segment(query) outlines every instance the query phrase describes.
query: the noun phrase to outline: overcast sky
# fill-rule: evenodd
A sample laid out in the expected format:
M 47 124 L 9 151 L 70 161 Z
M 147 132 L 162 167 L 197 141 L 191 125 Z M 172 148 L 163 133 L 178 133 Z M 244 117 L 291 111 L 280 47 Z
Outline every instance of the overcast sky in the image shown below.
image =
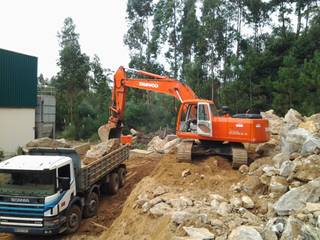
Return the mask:
M 81 50 L 92 58 L 96 53 L 100 58 L 104 68 L 110 68 L 115 71 L 119 65 L 128 66 L 129 54 L 128 50 L 123 43 L 123 36 L 127 30 L 126 15 L 126 0 L 53 0 L 49 1 L 39 0 L 2 0 L 0 10 L 0 48 L 20 52 L 38 57 L 38 74 L 43 73 L 45 77 L 49 78 L 58 72 L 59 70 L 56 64 L 58 57 L 59 46 L 57 36 L 57 32 L 62 28 L 65 17 L 71 17 L 76 25 L 76 30 L 80 35 Z

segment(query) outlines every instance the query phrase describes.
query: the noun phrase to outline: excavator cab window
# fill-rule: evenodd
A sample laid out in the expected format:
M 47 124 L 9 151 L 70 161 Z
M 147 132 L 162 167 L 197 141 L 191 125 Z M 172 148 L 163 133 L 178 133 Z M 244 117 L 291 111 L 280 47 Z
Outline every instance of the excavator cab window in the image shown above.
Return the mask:
M 181 115 L 181 130 L 184 132 L 196 132 L 197 130 L 197 104 L 188 104 L 186 107 L 186 112 L 182 112 L 184 113 Z

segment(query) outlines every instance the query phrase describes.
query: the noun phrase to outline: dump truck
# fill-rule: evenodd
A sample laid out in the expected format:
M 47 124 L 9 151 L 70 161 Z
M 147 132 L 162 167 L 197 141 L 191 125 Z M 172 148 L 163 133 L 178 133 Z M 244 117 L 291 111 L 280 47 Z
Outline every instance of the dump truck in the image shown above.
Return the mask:
M 0 232 L 19 234 L 42 235 L 50 235 L 64 233 L 72 233 L 78 231 L 82 217 L 92 217 L 97 213 L 99 202 L 100 194 L 104 192 L 114 194 L 125 184 L 126 168 L 124 161 L 129 157 L 129 150 L 127 145 L 122 145 L 117 149 L 100 158 L 95 160 L 87 165 L 82 164 L 79 154 L 73 148 L 30 148 L 26 154 L 13 157 L 0 163 Z

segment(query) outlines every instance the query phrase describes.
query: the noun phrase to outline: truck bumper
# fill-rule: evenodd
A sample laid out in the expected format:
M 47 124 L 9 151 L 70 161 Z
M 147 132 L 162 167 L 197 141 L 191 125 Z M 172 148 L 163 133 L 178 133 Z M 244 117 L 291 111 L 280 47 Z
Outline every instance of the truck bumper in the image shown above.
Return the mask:
M 64 227 L 59 227 L 61 226 L 50 228 L 40 228 L 22 227 L 14 227 L 9 226 L 3 227 L 5 226 L 0 226 L 0 232 L 5 233 L 19 234 L 28 235 L 54 235 L 62 233 L 67 229 Z
M 6 226 L 0 225 L 0 232 L 4 233 L 8 233 L 26 235 L 43 235 L 41 236 L 48 235 L 46 236 L 52 235 L 56 235 L 62 233 L 66 231 L 66 217 L 62 218 L 59 224 L 50 226 L 51 227 L 37 227 L 17 226 Z

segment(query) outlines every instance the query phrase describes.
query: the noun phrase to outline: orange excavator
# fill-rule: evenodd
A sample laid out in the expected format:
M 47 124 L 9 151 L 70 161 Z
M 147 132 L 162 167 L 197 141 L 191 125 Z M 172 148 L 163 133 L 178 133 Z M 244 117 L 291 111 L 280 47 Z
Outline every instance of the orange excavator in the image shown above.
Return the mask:
M 248 163 L 248 158 L 246 149 L 242 143 L 262 143 L 269 140 L 268 121 L 264 119 L 258 114 L 239 114 L 232 116 L 226 111 L 222 112 L 218 111 L 213 101 L 201 99 L 200 100 L 190 87 L 180 81 L 172 78 L 134 69 L 126 69 L 121 66 L 116 72 L 114 76 L 114 84 L 112 92 L 112 101 L 110 109 L 110 116 L 107 124 L 100 127 L 98 131 L 100 139 L 103 141 L 113 138 L 120 138 L 123 125 L 127 88 L 131 88 L 142 89 L 165 94 L 173 96 L 181 102 L 180 109 L 178 113 L 176 125 L 176 135 L 183 140 L 177 147 L 177 161 L 191 161 L 192 157 L 205 154 L 210 155 L 215 154 L 228 156 L 232 156 L 232 166 L 235 168 Z M 137 75 L 143 76 L 139 78 L 128 78 L 127 72 L 132 71 Z

